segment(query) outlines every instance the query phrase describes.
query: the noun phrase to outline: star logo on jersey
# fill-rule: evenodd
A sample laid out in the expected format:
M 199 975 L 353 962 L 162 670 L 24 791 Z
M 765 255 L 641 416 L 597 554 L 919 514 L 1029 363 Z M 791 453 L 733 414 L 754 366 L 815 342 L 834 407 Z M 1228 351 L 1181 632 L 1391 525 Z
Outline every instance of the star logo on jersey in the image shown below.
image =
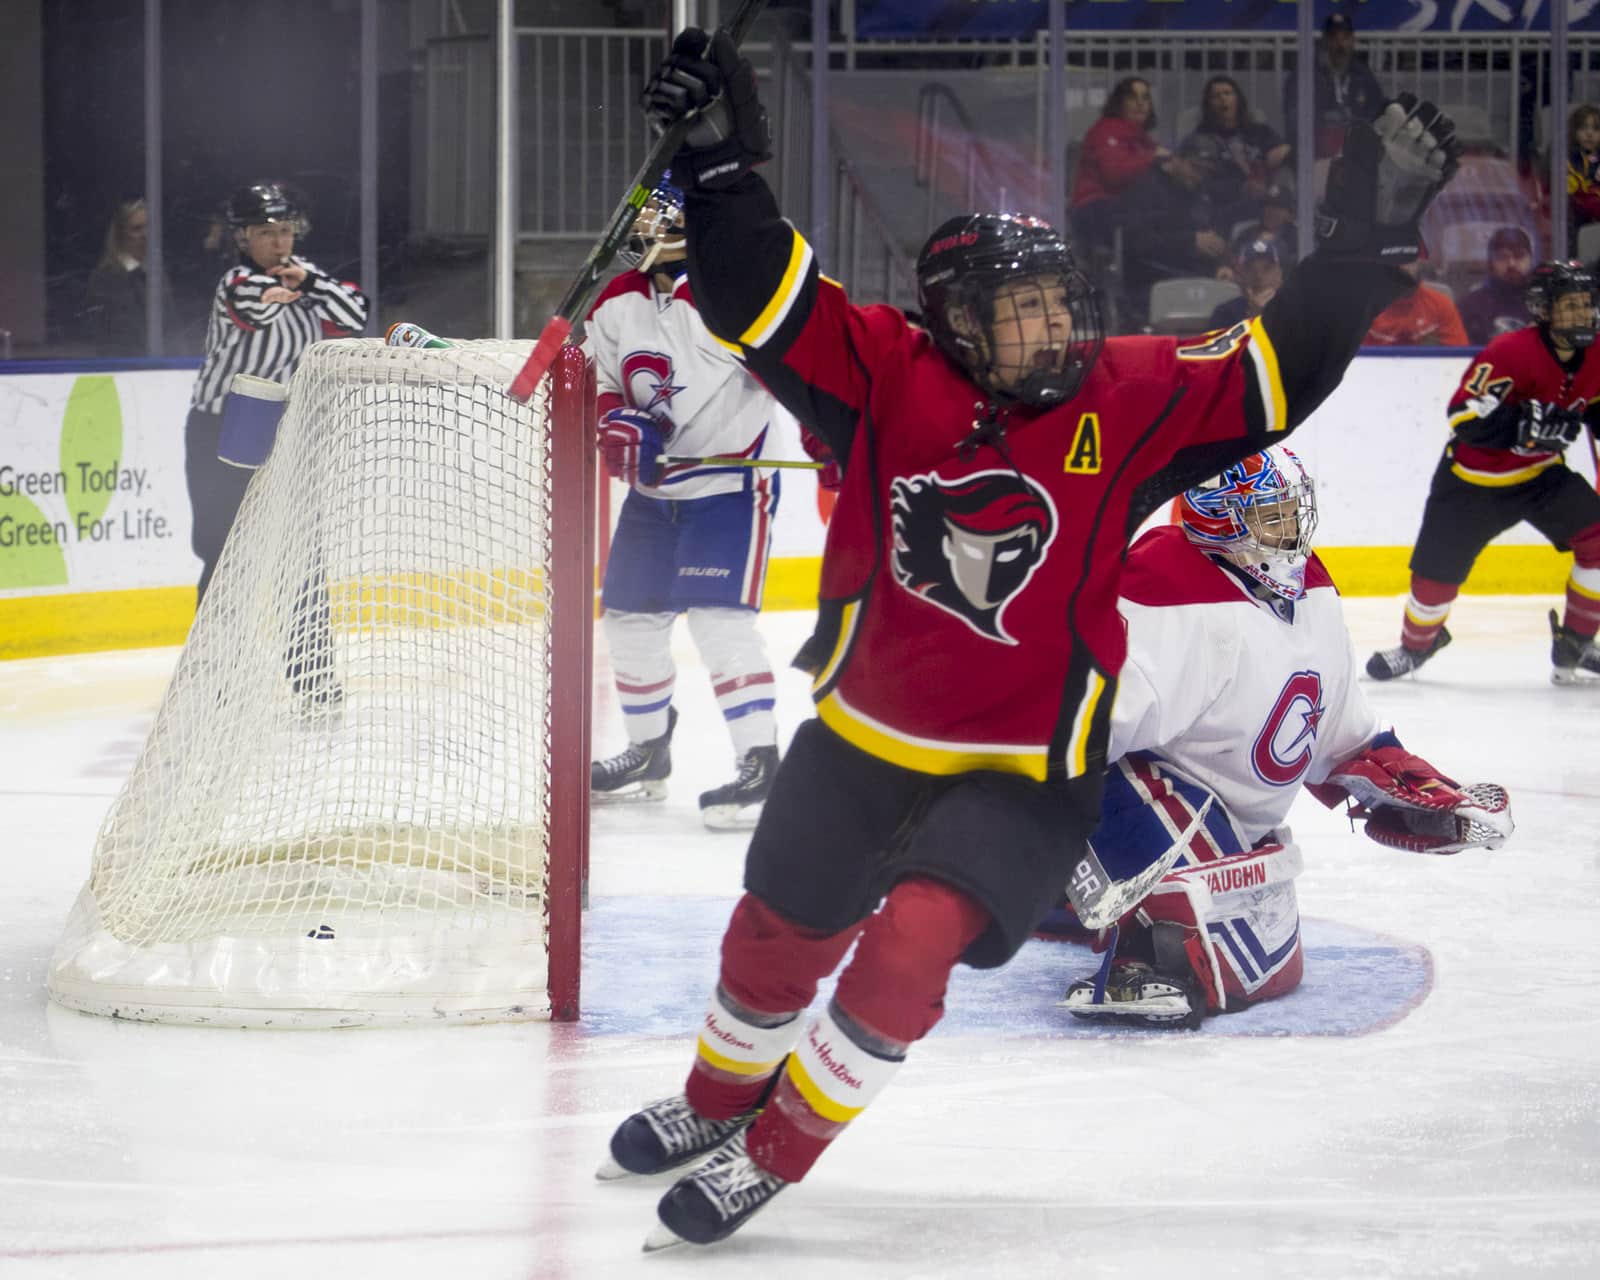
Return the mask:
M 897 583 L 926 602 L 955 615 L 979 635 L 1008 644 L 1018 643 L 1005 629 L 1002 616 L 1008 604 L 1025 588 L 1054 538 L 1058 520 L 1052 503 L 1045 491 L 1011 471 L 996 470 L 946 480 L 934 473 L 896 479 L 891 494 L 894 540 L 892 568 Z
M 669 416 L 673 396 L 685 389 L 685 385 L 673 383 L 674 368 L 671 356 L 665 352 L 642 350 L 628 353 L 621 361 L 621 382 L 628 402 L 633 407 L 656 416 Z

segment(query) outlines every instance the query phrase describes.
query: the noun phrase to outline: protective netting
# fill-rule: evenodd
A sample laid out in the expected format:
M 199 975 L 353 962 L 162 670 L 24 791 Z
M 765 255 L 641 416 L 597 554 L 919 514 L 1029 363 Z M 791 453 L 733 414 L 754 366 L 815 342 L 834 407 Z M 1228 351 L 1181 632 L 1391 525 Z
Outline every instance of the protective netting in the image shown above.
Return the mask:
M 366 1022 L 420 1017 L 509 1017 L 545 1015 L 550 791 L 551 448 L 549 380 L 527 406 L 503 394 L 530 344 L 473 341 L 448 350 L 392 348 L 372 339 L 315 344 L 295 375 L 270 459 L 254 477 L 143 751 L 101 828 L 90 873 L 52 967 L 51 994 L 74 1007 L 135 1017 L 242 1023 Z

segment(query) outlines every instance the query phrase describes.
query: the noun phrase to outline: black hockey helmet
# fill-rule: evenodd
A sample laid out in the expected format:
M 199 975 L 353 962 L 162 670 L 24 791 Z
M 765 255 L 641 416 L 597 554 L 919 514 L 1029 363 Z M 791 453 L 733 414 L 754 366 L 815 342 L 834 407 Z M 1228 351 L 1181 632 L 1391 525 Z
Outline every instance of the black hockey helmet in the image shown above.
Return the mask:
M 243 230 L 250 226 L 284 222 L 293 223 L 296 236 L 304 236 L 310 229 L 299 203 L 278 183 L 256 183 L 239 189 L 232 194 L 227 203 L 227 216 L 230 227 L 236 230 Z
M 1541 262 L 1530 275 L 1525 294 L 1525 303 L 1530 316 L 1560 345 L 1583 349 L 1593 343 L 1600 323 L 1595 307 L 1600 304 L 1600 294 L 1595 273 L 1578 260 Z M 1587 313 L 1588 319 L 1585 325 L 1554 328 L 1553 321 L 1558 301 L 1569 294 L 1587 294 L 1591 304 Z
M 941 225 L 923 247 L 916 264 L 920 311 L 938 348 L 988 392 L 1035 406 L 1062 404 L 1078 392 L 1093 366 L 1105 339 L 1097 292 L 1078 267 L 1065 239 L 1051 225 L 1036 217 L 983 213 L 957 216 Z M 1014 384 L 999 377 L 992 365 L 996 292 L 1009 281 L 1058 275 L 1068 295 L 1072 331 L 1065 353 L 1050 368 L 1032 370 Z

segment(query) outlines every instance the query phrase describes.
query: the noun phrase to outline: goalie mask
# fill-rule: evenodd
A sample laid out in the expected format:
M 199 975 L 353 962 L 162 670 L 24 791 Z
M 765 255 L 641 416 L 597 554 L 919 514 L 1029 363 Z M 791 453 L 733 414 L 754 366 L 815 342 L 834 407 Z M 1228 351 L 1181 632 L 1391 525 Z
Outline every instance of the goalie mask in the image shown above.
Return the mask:
M 642 273 L 682 262 L 686 257 L 687 250 L 683 192 L 667 176 L 663 176 L 638 214 L 626 242 L 617 251 L 618 259 Z
M 1594 342 L 1597 329 L 1597 281 L 1594 273 L 1580 262 L 1549 261 L 1536 266 L 1529 280 L 1525 296 L 1527 311 L 1557 345 L 1577 349 L 1586 348 Z
M 1314 485 L 1297 456 L 1284 446 L 1274 446 L 1229 467 L 1221 476 L 1185 491 L 1180 500 L 1181 521 L 1187 538 L 1206 552 L 1224 558 L 1248 576 L 1288 600 L 1299 600 L 1305 596 L 1305 569 L 1317 523 Z
M 1105 341 L 1097 295 L 1057 230 L 1038 218 L 997 214 L 973 214 L 952 218 L 935 231 L 920 253 L 916 266 L 920 309 L 935 344 L 988 393 L 1040 408 L 1066 402 L 1083 386 Z

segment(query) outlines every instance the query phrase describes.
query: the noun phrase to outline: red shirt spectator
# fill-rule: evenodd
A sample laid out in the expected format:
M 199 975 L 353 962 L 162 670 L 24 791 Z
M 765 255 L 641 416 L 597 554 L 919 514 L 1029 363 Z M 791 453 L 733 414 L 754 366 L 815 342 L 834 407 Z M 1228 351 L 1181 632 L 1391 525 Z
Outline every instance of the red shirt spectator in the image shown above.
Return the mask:
M 1108 97 L 1101 118 L 1086 134 L 1076 174 L 1071 204 L 1073 208 L 1121 195 L 1160 158 L 1171 156 L 1152 135 L 1155 121 L 1149 84 L 1143 80 L 1132 76 L 1119 82 Z

